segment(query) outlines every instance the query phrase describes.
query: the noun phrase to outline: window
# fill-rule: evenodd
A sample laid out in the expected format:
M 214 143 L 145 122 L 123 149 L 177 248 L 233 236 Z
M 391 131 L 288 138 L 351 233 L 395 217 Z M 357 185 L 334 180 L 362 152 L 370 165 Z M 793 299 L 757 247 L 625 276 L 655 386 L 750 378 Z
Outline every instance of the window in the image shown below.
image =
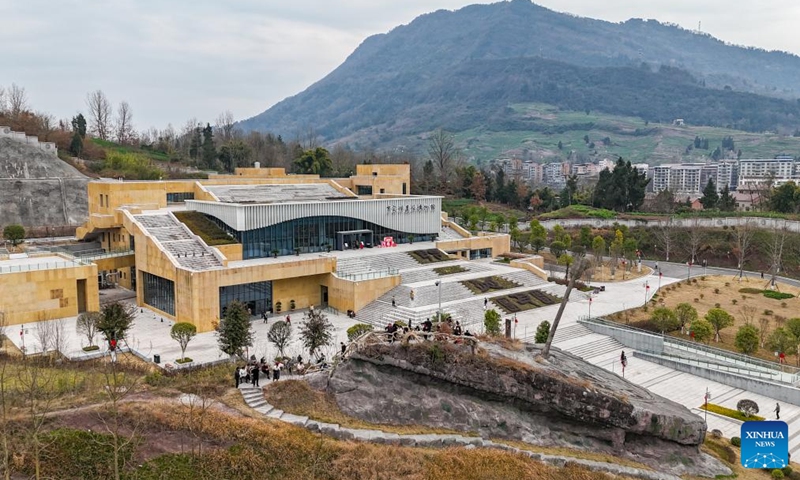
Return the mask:
M 227 306 L 231 302 L 237 300 L 245 304 L 250 310 L 251 315 L 260 315 L 266 312 L 272 312 L 272 281 L 265 281 L 236 285 L 219 287 L 220 308 L 219 312 L 220 318 L 224 317 Z
M 404 183 L 402 185 L 402 194 L 405 195 L 407 194 L 407 185 L 408 184 Z
M 101 193 L 99 196 L 100 202 L 100 206 L 103 207 L 104 205 L 103 200 L 103 196 Z
M 142 278 L 144 285 L 144 303 L 160 310 L 170 315 L 175 315 L 175 290 L 173 281 L 142 271 Z
M 194 192 L 178 192 L 176 193 L 167 193 L 167 203 L 182 203 L 186 200 L 194 200 Z
M 105 195 L 105 206 L 108 207 L 110 206 L 109 203 L 108 195 Z
M 380 194 L 384 194 L 385 193 L 385 189 L 383 188 L 380 189 Z
M 371 195 L 373 191 L 372 186 L 366 185 L 357 185 L 357 194 L 360 195 Z

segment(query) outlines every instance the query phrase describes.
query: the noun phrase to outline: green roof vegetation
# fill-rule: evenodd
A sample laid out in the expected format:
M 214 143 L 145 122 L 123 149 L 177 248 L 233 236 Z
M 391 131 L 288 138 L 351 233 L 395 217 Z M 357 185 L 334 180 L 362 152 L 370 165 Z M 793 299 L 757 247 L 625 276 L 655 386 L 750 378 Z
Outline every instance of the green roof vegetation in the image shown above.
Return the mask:
M 207 245 L 212 246 L 234 244 L 238 243 L 235 238 L 232 238 L 228 233 L 213 222 L 205 215 L 199 212 L 193 211 L 182 211 L 180 212 L 174 212 L 175 217 L 187 226 L 193 233 L 201 238 Z

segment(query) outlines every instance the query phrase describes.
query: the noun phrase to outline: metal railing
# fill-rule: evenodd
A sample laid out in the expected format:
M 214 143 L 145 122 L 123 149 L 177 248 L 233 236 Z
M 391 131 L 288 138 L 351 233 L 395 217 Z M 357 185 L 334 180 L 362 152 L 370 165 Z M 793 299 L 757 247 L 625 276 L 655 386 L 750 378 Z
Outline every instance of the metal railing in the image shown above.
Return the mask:
M 84 255 L 79 253 L 78 258 L 85 260 L 97 260 L 107 258 L 119 257 L 124 256 L 132 255 L 136 252 L 131 249 L 122 249 L 118 250 L 113 250 L 106 252 L 102 252 Z
M 754 369 L 716 362 L 694 358 L 690 358 L 665 353 L 660 355 L 649 355 L 653 357 L 658 357 L 684 364 L 694 365 L 703 368 L 737 374 L 747 377 L 755 377 L 771 381 L 794 385 L 797 380 L 797 376 L 793 374 L 775 371 L 769 372 L 758 368 Z M 647 359 L 648 353 L 643 353 L 643 357 Z
M 0 266 L 0 274 L 7 273 L 14 273 L 65 268 L 71 268 L 86 265 L 88 264 L 77 259 L 75 260 L 47 261 L 45 262 L 14 265 Z
M 352 274 L 339 271 L 334 272 L 337 277 L 351 281 L 361 281 L 373 279 L 383 278 L 391 276 L 399 275 L 399 270 L 390 268 L 389 269 L 365 272 L 362 273 Z
M 728 365 L 708 360 L 697 359 L 661 352 L 644 352 L 665 356 L 670 356 L 688 362 L 692 361 L 703 362 L 709 365 L 717 365 L 749 372 L 761 371 L 771 379 L 776 375 L 780 375 L 784 382 L 794 384 L 800 381 L 800 368 L 756 358 L 703 344 L 703 343 L 684 340 L 671 336 L 638 328 L 597 317 L 582 317 L 577 320 L 581 323 L 591 323 L 649 335 L 662 337 L 664 341 L 664 347 L 684 351 L 691 354 L 703 356 L 722 361 L 728 362 Z

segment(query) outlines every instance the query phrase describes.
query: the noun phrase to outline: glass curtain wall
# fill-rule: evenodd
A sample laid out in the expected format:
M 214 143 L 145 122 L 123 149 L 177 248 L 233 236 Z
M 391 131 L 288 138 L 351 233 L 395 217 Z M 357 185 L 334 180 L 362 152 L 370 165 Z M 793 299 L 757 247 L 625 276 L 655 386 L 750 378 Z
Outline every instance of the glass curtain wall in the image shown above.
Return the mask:
M 409 243 L 411 234 L 395 231 L 363 220 L 337 216 L 317 216 L 297 219 L 258 229 L 240 232 L 233 230 L 225 224 L 217 219 L 209 217 L 222 228 L 234 235 L 243 246 L 243 259 L 266 257 L 274 255 L 292 255 L 298 248 L 300 253 L 322 252 L 327 250 L 327 244 L 332 249 L 343 249 L 343 245 L 338 245 L 337 232 L 368 230 L 373 231 L 375 243 L 380 243 L 385 236 L 392 236 L 396 243 Z M 438 233 L 413 234 L 415 241 L 433 241 Z
M 173 281 L 145 272 L 142 272 L 144 303 L 167 313 L 171 315 L 175 315 L 175 290 Z
M 272 312 L 272 281 L 264 281 L 258 282 L 219 287 L 220 309 L 220 318 L 224 317 L 227 306 L 231 302 L 237 300 L 245 304 L 250 310 L 251 315 L 261 315 L 265 312 Z

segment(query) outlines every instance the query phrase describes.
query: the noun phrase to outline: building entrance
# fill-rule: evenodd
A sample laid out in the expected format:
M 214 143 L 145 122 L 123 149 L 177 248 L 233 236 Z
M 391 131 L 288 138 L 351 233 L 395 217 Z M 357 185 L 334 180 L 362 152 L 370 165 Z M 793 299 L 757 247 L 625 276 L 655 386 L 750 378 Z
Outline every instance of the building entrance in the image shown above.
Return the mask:
M 360 248 L 362 241 L 365 247 L 370 248 L 374 246 L 374 235 L 372 230 L 364 229 L 360 230 L 341 231 L 337 232 L 337 249 L 340 250 L 356 249 Z

